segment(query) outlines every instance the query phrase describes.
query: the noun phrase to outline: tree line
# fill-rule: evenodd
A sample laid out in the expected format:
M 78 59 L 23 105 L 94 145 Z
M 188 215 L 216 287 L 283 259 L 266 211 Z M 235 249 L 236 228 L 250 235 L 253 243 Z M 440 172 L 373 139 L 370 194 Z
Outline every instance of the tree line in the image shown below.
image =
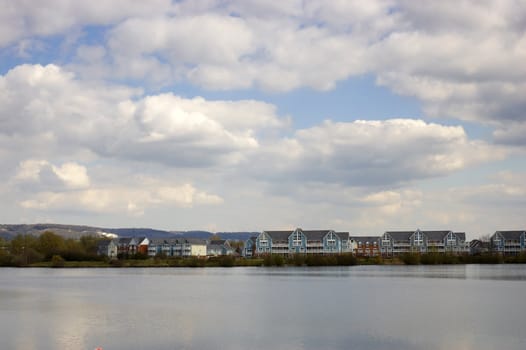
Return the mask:
M 98 244 L 101 239 L 93 236 L 83 236 L 79 239 L 64 238 L 50 231 L 46 231 L 37 237 L 32 235 L 26 234 L 17 235 L 10 241 L 0 238 L 0 266 L 26 266 L 41 262 L 52 262 L 59 265 L 64 261 L 97 261 L 104 260 L 104 257 L 98 256 L 97 251 Z

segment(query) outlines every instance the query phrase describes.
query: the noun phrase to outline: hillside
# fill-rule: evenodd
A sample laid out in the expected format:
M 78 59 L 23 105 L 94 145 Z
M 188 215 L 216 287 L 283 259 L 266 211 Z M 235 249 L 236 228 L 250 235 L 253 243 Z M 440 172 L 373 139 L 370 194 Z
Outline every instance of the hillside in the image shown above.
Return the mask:
M 4 224 L 0 224 L 0 237 L 8 240 L 20 234 L 28 234 L 38 236 L 46 231 L 51 231 L 65 238 L 70 238 L 77 239 L 83 236 L 89 235 L 96 236 L 106 236 L 110 237 L 113 235 L 120 237 L 145 236 L 151 238 L 172 238 L 179 237 L 209 239 L 215 233 L 206 231 L 167 231 L 148 228 L 104 228 L 80 225 L 46 224 L 22 224 L 16 225 Z M 224 239 L 239 240 L 245 240 L 252 236 L 257 234 L 257 232 L 220 232 L 216 234 Z

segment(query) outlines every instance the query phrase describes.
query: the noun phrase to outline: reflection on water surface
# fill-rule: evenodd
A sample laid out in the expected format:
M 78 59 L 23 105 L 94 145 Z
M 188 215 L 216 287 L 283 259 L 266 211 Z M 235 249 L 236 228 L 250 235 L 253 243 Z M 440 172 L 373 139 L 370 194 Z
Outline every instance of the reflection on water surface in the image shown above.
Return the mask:
M 147 269 L 0 269 L 0 334 L 3 349 L 93 349 L 98 346 L 109 349 L 410 349 L 526 349 L 526 305 L 523 301 L 526 290 L 526 268 L 521 265 L 453 265 L 449 266 L 369 266 L 313 268 Z

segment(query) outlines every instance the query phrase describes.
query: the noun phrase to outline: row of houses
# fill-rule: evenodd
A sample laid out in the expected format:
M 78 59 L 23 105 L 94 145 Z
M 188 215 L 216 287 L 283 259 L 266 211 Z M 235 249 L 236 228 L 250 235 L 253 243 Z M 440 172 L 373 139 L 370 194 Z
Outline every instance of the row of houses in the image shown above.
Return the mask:
M 250 238 L 244 242 L 242 253 L 244 257 L 272 254 L 288 255 L 292 254 L 321 255 L 331 254 L 352 253 L 358 256 L 395 256 L 408 253 L 433 253 L 474 254 L 488 252 L 494 252 L 506 255 L 517 255 L 526 251 L 526 230 L 518 231 L 496 231 L 487 242 L 476 240 L 467 243 L 465 233 L 448 230 L 436 231 L 427 231 L 418 229 L 414 231 L 388 231 L 380 236 L 353 236 L 346 232 L 339 232 L 332 230 L 305 230 L 298 228 L 293 230 L 273 231 L 264 231 L 257 235 Z M 99 246 L 99 254 L 108 256 L 112 258 L 119 256 L 131 256 L 138 253 L 150 256 L 187 257 L 194 256 L 198 257 L 231 255 L 235 253 L 228 240 L 209 240 L 186 238 L 160 239 L 150 239 L 146 237 L 130 237 L 112 240 L 102 241 Z
M 259 235 L 252 237 L 245 242 L 242 254 L 246 257 L 268 254 L 323 254 L 352 253 L 359 256 L 394 256 L 410 253 L 432 253 L 471 254 L 485 252 L 495 252 L 507 255 L 516 255 L 526 251 L 526 231 L 498 231 L 493 234 L 488 242 L 476 245 L 466 241 L 466 234 L 462 232 L 455 232 L 450 230 L 434 231 L 425 231 L 418 229 L 414 231 L 388 231 L 380 236 L 352 236 L 347 232 L 338 232 L 331 230 L 304 230 L 298 228 L 294 230 L 282 231 L 263 231 Z M 488 248 L 481 250 L 480 246 Z
M 233 255 L 234 251 L 228 240 L 210 240 L 186 238 L 161 239 L 142 237 L 125 237 L 116 239 L 100 241 L 98 248 L 98 254 L 107 256 L 111 258 L 115 258 L 119 256 L 126 257 L 141 254 L 153 257 L 157 256 L 178 257 L 192 257 L 190 256 L 200 257 L 226 255 Z

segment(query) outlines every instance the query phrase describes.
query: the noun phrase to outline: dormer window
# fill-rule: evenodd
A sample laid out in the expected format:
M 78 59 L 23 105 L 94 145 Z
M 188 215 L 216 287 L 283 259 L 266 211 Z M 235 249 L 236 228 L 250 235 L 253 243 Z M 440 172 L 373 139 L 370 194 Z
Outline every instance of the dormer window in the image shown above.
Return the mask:
M 335 247 L 336 245 L 336 238 L 334 234 L 332 232 L 328 234 L 327 239 L 326 241 L 328 246 Z
M 423 245 L 423 237 L 422 232 L 418 231 L 417 231 L 414 236 L 414 245 L 418 246 Z
M 300 232 L 299 231 L 295 231 L 292 238 L 292 244 L 295 248 L 296 247 L 302 246 L 302 236 Z

